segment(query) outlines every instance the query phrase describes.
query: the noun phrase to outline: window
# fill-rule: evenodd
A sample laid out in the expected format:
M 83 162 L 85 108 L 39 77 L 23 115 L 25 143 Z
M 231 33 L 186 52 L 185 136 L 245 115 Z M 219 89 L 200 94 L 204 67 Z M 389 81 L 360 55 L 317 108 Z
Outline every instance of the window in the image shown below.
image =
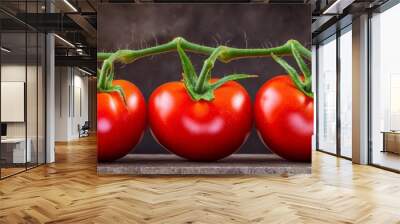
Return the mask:
M 352 158 L 352 33 L 351 26 L 349 26 L 341 31 L 340 42 L 339 41 L 340 47 L 340 94 L 339 92 L 340 100 L 340 155 L 348 158 Z
M 352 26 L 350 24 L 338 32 L 338 36 L 334 35 L 319 44 L 317 57 L 318 79 L 317 102 L 318 124 L 318 149 L 322 151 L 334 154 L 350 159 L 352 156 Z
M 370 119 L 371 123 L 370 128 L 370 135 L 372 143 L 370 157 L 371 162 L 376 165 L 386 167 L 391 169 L 400 170 L 400 103 L 399 99 L 400 93 L 400 66 L 398 54 L 400 47 L 397 42 L 400 38 L 400 33 L 398 29 L 398 23 L 400 20 L 400 4 L 399 4 L 381 13 L 373 15 L 371 19 L 371 77 L 370 82 L 371 90 L 370 105 Z
M 337 146 L 336 135 L 337 131 L 336 126 L 336 94 L 337 96 L 336 85 L 337 70 L 336 67 L 336 47 L 336 36 L 333 36 L 318 46 L 318 57 L 317 61 L 318 65 L 318 126 L 318 149 L 324 151 L 331 153 L 336 153 Z

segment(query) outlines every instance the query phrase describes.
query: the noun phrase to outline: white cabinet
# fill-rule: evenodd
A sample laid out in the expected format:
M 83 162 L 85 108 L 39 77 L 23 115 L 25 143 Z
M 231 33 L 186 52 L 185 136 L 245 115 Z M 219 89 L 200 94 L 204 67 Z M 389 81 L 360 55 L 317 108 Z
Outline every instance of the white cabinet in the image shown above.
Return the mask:
M 25 138 L 8 138 L 6 139 L 2 139 L 1 142 L 2 146 L 8 147 L 7 148 L 7 149 L 12 151 L 12 163 L 20 163 L 31 162 L 32 160 L 32 152 L 31 147 L 32 149 L 32 143 L 31 139 L 28 138 L 25 143 Z M 27 144 L 26 151 L 25 148 L 25 144 Z

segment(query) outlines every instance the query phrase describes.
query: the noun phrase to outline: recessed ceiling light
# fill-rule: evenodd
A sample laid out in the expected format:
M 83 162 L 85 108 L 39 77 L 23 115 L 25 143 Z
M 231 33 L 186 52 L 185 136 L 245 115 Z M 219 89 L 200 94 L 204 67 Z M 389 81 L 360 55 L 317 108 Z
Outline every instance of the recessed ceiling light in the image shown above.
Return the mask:
M 92 74 L 89 72 L 85 70 L 78 67 L 78 71 L 79 70 L 84 73 L 91 76 Z
M 65 4 L 67 4 L 74 12 L 78 12 L 78 10 L 67 0 L 63 0 Z
M 1 51 L 3 51 L 7 53 L 10 53 L 12 51 L 4 47 L 1 47 L 1 49 L 0 47 Z
M 60 36 L 56 34 L 53 35 L 63 42 L 73 48 L 75 48 L 75 45 L 74 45 L 70 42 Z

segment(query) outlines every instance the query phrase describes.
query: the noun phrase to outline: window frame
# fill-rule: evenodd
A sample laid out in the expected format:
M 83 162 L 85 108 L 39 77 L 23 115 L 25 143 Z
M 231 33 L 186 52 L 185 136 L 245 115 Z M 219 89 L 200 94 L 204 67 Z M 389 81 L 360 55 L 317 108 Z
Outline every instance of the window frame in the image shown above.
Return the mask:
M 341 102 L 340 92 L 341 73 L 340 60 L 340 48 L 341 36 L 348 32 L 352 32 L 352 27 L 351 16 L 345 16 L 342 20 L 337 22 L 342 24 L 342 27 L 338 26 L 338 24 L 335 24 L 336 28 L 336 32 L 330 34 L 322 39 L 319 39 L 316 45 L 316 60 L 315 58 L 316 66 L 316 98 L 315 102 L 316 120 L 316 150 L 321 152 L 349 160 L 352 160 L 352 158 L 343 155 L 341 148 L 341 119 L 340 114 L 341 110 L 340 106 Z M 319 145 L 319 102 L 318 98 L 319 86 L 319 52 L 319 48 L 322 43 L 330 42 L 331 41 L 336 41 L 336 149 L 335 153 L 330 152 L 320 148 Z

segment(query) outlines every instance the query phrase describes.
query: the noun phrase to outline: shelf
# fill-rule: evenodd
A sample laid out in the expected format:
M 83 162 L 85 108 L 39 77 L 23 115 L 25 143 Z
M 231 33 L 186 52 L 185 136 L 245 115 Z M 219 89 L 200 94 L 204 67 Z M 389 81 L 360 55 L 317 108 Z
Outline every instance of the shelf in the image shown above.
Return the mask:
M 289 162 L 273 154 L 234 154 L 224 159 L 217 162 L 194 162 L 188 161 L 174 155 L 168 154 L 129 154 L 123 158 L 114 162 L 102 163 L 98 163 L 97 170 L 99 175 L 182 175 L 244 175 L 280 175 L 311 174 L 311 163 L 303 163 Z

